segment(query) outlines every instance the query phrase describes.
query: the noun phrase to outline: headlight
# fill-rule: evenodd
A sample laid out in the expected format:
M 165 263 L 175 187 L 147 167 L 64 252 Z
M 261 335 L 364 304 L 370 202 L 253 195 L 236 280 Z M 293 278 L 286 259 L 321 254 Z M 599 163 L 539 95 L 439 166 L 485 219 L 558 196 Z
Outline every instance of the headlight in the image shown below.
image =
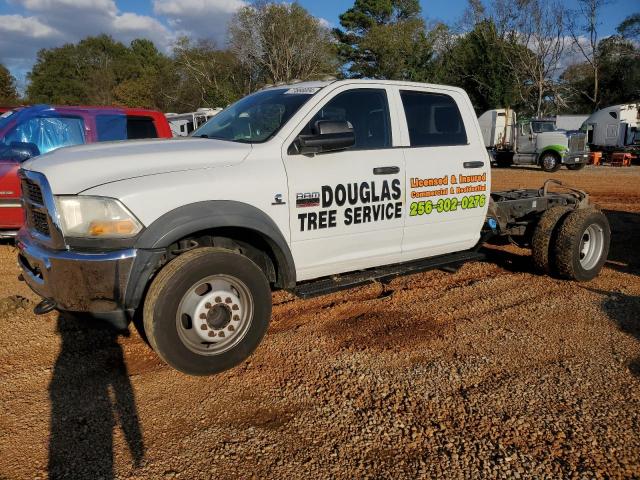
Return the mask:
M 56 202 L 64 237 L 91 238 L 130 238 L 136 236 L 141 230 L 143 226 L 126 208 L 122 203 L 115 199 L 104 197 L 82 196 L 56 196 Z

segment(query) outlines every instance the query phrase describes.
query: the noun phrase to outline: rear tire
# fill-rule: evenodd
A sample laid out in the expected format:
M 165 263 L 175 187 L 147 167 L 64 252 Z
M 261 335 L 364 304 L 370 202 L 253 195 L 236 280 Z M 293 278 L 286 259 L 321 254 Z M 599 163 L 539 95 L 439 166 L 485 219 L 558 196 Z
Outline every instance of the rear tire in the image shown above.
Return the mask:
M 587 164 L 582 163 L 578 163 L 580 164 L 575 164 L 567 165 L 567 169 L 575 171 L 583 169 L 586 165 Z
M 560 225 L 555 243 L 556 268 L 559 275 L 563 278 L 580 281 L 589 281 L 598 275 L 607 259 L 610 245 L 610 227 L 606 216 L 598 210 L 589 208 L 577 210 L 570 213 Z
M 230 250 L 218 248 L 197 248 L 181 255 L 164 267 L 152 282 L 144 304 L 144 329 L 151 346 L 164 361 L 178 370 L 191 375 L 211 375 L 233 367 L 245 360 L 257 347 L 267 330 L 271 314 L 271 293 L 269 284 L 262 270 L 253 262 L 246 257 Z
M 550 274 L 554 273 L 555 265 L 554 245 L 559 223 L 572 210 L 568 207 L 564 206 L 556 206 L 544 212 L 539 221 L 535 229 L 532 240 L 532 255 L 534 267 L 541 273 Z
M 542 169 L 546 172 L 555 172 L 560 168 L 561 164 L 561 159 L 557 153 L 548 151 L 548 152 L 543 153 L 539 160 L 539 163 Z

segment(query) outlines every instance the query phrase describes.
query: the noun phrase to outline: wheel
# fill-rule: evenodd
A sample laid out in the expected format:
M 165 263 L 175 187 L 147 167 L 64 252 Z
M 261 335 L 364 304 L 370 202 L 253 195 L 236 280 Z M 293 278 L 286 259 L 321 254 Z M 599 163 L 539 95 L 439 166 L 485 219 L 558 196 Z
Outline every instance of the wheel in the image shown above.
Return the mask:
M 583 169 L 586 165 L 585 163 L 579 163 L 577 164 L 566 165 L 569 170 L 574 170 L 574 171 Z
M 179 256 L 163 268 L 151 284 L 144 305 L 144 329 L 151 346 L 166 363 L 185 373 L 193 375 L 207 375 L 214 374 L 238 365 L 254 351 L 267 331 L 272 309 L 270 286 L 262 270 L 253 262 L 246 257 L 230 250 L 218 248 L 197 248 Z
M 540 165 L 545 172 L 554 172 L 558 170 L 561 166 L 560 159 L 558 154 L 554 152 L 546 152 L 542 154 L 542 155 L 539 161 Z
M 554 266 L 555 262 L 553 246 L 557 235 L 557 227 L 559 223 L 571 210 L 568 206 L 555 206 L 544 212 L 535 228 L 532 240 L 532 255 L 534 266 L 539 272 L 549 274 L 555 270 Z
M 598 210 L 589 208 L 576 210 L 570 213 L 560 225 L 555 243 L 555 261 L 558 274 L 564 278 L 580 281 L 589 281 L 599 274 L 608 256 L 610 241 L 610 227 L 607 219 L 603 213 Z

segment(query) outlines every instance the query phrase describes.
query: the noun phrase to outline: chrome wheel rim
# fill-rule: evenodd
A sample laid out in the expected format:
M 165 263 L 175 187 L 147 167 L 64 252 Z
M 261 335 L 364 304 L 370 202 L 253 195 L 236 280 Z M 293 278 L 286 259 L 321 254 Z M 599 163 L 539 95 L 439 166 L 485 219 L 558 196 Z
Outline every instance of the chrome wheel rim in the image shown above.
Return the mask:
M 192 352 L 201 355 L 218 355 L 236 346 L 244 337 L 249 329 L 253 316 L 253 299 L 248 287 L 236 277 L 220 274 L 207 277 L 191 286 L 180 301 L 176 315 L 176 328 L 181 342 Z
M 593 224 L 588 226 L 582 235 L 579 254 L 581 267 L 586 270 L 590 270 L 594 268 L 601 258 L 604 246 L 604 233 L 602 228 L 599 225 Z
M 550 169 L 554 168 L 557 162 L 555 157 L 551 155 L 548 155 L 544 157 L 543 162 L 545 169 Z

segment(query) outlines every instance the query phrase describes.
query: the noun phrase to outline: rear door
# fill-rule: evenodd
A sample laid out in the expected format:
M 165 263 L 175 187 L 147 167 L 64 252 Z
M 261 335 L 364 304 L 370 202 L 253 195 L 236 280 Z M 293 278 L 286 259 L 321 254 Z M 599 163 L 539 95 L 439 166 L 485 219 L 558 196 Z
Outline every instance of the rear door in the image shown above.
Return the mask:
M 406 172 L 406 204 L 404 234 L 402 244 L 402 260 L 410 260 L 454 252 L 471 248 L 478 242 L 487 211 L 490 180 L 490 162 L 468 97 L 460 90 L 435 89 L 417 87 L 405 88 L 399 87 L 397 93 L 404 112 L 404 153 Z

